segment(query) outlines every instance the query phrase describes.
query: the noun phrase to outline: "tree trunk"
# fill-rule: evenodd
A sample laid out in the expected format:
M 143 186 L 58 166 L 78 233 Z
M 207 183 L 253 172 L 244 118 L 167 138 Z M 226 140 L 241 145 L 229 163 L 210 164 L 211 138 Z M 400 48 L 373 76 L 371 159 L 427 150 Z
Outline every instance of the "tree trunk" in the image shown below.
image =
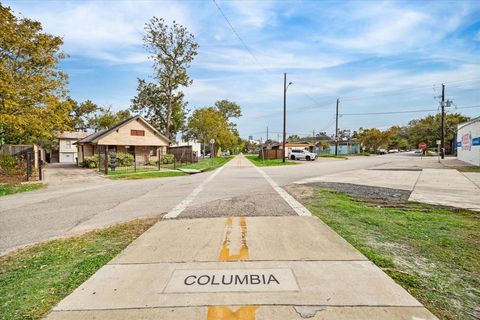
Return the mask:
M 167 112 L 166 127 L 165 132 L 168 139 L 170 139 L 170 130 L 172 111 L 172 102 L 171 93 L 168 97 L 167 108 Z

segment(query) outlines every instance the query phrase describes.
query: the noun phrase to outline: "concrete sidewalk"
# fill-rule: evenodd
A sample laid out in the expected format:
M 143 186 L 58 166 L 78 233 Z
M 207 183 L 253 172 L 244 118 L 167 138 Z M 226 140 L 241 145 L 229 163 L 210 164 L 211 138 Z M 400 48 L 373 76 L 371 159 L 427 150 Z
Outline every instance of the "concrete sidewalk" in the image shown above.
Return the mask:
M 465 175 L 453 169 L 424 169 L 421 174 L 409 199 L 411 201 L 415 201 L 439 205 L 443 205 L 472 210 L 480 211 L 480 188 Z
M 172 218 L 160 221 L 56 306 L 46 319 L 152 319 L 257 320 L 276 319 L 297 320 L 306 318 L 317 319 L 355 319 L 359 320 L 382 319 L 436 319 L 428 310 L 359 252 L 316 217 L 295 215 L 309 212 L 282 189 L 263 171 L 253 166 L 243 156 L 239 156 L 224 167 L 217 170 L 197 187 L 166 216 Z M 177 219 L 183 217 L 202 217 L 194 219 Z
M 403 190 L 412 191 L 409 200 L 437 205 L 441 205 L 473 210 L 480 211 L 480 174 L 476 173 L 461 173 L 454 169 L 423 169 L 409 168 L 395 169 L 382 167 L 369 169 L 358 170 L 300 180 L 295 183 L 304 184 L 319 182 L 329 182 L 355 184 Z
M 247 320 L 282 319 L 437 319 L 416 300 L 372 263 L 318 219 L 314 217 L 231 217 L 227 218 L 215 218 L 161 221 L 140 237 L 123 252 L 56 306 L 47 319 L 204 319 L 208 320 L 231 319 Z

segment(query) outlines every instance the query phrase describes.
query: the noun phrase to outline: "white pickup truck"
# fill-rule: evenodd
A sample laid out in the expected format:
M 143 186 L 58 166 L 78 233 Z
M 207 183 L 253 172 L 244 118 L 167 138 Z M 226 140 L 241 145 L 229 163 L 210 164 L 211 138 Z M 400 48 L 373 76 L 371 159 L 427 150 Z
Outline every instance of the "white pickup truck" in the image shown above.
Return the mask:
M 306 150 L 304 150 L 294 149 L 290 151 L 288 155 L 288 158 L 292 160 L 301 160 L 314 161 L 316 158 L 316 154 L 314 153 L 312 153 Z

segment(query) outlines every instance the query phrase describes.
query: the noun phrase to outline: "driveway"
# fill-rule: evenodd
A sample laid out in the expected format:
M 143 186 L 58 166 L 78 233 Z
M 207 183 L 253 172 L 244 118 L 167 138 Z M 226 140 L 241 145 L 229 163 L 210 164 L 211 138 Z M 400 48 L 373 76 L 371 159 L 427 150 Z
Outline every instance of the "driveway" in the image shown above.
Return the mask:
M 104 183 L 105 179 L 100 176 L 95 170 L 79 168 L 74 164 L 54 163 L 56 164 L 48 164 L 44 169 L 44 181 L 51 189 L 55 188 L 59 188 L 70 187 L 76 185 L 83 184 L 87 184 Z

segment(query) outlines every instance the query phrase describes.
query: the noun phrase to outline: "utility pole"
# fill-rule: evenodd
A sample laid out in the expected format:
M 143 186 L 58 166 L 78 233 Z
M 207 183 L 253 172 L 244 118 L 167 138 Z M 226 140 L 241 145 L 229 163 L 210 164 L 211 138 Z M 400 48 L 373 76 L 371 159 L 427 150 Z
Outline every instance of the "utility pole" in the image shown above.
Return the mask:
M 286 102 L 287 82 L 287 73 L 284 73 L 284 96 L 283 103 L 284 101 L 283 110 L 283 140 L 282 144 L 283 144 L 282 148 L 284 155 L 282 158 L 283 163 L 285 163 L 285 156 L 286 148 L 285 150 L 286 132 Z
M 315 129 L 312 130 L 312 135 L 314 143 L 315 143 Z
M 266 130 L 266 143 L 269 139 L 269 130 L 267 125 Z
M 440 151 L 441 155 L 441 159 L 444 159 L 445 153 L 445 84 L 442 84 L 442 88 L 441 107 L 441 149 Z
M 336 105 L 336 121 L 335 138 L 335 156 L 339 155 L 338 154 L 338 120 L 339 102 L 339 98 L 337 98 Z
M 277 141 L 279 144 L 280 140 L 279 136 L 280 136 L 278 132 L 277 135 Z

